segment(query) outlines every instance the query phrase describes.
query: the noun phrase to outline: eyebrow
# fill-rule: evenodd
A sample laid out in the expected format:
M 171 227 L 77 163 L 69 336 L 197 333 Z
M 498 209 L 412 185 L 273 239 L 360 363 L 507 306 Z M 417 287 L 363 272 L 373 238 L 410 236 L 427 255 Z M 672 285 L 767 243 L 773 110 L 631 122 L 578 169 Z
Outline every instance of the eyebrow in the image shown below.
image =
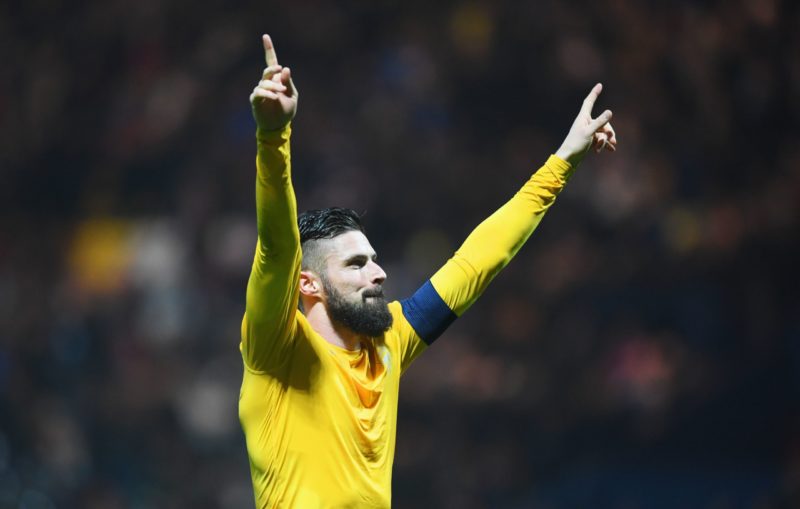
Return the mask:
M 377 254 L 373 253 L 370 257 L 364 254 L 358 254 L 348 257 L 344 262 L 345 266 L 349 265 L 353 263 L 362 262 L 366 262 L 369 258 L 373 261 L 377 261 Z

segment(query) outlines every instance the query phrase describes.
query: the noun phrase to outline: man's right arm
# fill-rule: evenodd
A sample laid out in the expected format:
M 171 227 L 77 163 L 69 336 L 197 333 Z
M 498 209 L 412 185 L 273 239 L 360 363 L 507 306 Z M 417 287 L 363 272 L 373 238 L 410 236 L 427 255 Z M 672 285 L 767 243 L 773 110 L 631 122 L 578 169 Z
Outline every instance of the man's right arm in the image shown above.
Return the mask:
M 290 148 L 291 120 L 296 112 L 298 94 L 292 82 L 289 69 L 279 66 L 272 43 L 267 35 L 263 39 L 267 62 L 262 78 L 250 97 L 254 117 L 258 126 L 256 134 L 258 150 L 257 156 L 256 199 L 258 242 L 247 289 L 246 310 L 242 325 L 242 341 L 240 346 L 246 366 L 257 371 L 264 371 L 281 364 L 291 344 L 296 320 L 301 253 L 297 220 L 296 201 L 291 179 Z

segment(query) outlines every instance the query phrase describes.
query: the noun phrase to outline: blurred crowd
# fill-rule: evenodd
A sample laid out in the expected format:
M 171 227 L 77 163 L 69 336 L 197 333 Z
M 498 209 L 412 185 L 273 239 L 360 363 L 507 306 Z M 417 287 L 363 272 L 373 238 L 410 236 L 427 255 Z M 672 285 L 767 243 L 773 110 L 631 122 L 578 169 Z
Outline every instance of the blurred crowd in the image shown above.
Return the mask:
M 236 411 L 242 367 L 238 346 L 246 283 L 255 244 L 254 183 L 255 140 L 248 97 L 264 66 L 260 34 L 271 33 L 282 65 L 290 66 L 301 97 L 292 140 L 294 181 L 300 209 L 345 205 L 363 213 L 368 234 L 388 274 L 387 291 L 393 299 L 408 296 L 447 259 L 476 224 L 504 202 L 558 146 L 593 83 L 605 85 L 595 111 L 612 108 L 620 148 L 615 154 L 589 155 L 526 246 L 474 306 L 410 368 L 402 384 L 392 499 L 397 508 L 800 508 L 800 154 L 800 4 L 787 0 L 554 2 L 453 2 L 89 1 L 32 0 L 0 3 L 0 55 L 5 68 L 0 81 L 0 508 L 237 508 L 253 506 L 246 451 Z

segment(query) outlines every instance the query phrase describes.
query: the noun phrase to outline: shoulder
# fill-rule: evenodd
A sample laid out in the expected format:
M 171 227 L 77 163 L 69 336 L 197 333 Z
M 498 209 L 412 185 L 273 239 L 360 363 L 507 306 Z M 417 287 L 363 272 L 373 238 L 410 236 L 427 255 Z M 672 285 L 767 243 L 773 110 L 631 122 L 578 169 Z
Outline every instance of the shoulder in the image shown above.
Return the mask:
M 390 329 L 386 332 L 384 337 L 388 347 L 393 348 L 401 338 L 407 338 L 412 335 L 416 335 L 416 332 L 408 320 L 404 313 L 403 306 L 400 301 L 396 301 L 389 302 L 388 307 L 393 319 Z

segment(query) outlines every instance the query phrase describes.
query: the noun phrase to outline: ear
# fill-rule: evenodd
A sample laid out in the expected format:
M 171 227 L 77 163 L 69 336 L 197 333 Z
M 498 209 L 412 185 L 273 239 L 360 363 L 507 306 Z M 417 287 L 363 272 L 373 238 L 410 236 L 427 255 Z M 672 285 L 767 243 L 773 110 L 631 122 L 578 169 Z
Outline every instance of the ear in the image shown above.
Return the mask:
M 299 290 L 302 295 L 309 297 L 321 297 L 322 289 L 321 283 L 319 278 L 313 271 L 301 271 L 299 279 Z

